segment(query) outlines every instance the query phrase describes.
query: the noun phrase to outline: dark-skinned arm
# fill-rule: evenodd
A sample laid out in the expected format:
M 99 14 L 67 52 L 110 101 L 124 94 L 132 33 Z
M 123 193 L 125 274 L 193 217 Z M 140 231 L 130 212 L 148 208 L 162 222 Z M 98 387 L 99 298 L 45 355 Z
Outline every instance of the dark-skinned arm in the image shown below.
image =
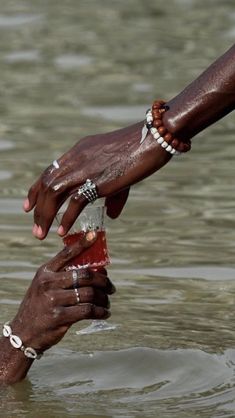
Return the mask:
M 45 265 L 39 268 L 23 300 L 15 317 L 10 324 L 13 334 L 20 337 L 25 347 L 31 347 L 35 349 L 37 353 L 41 353 L 58 343 L 64 336 L 70 327 L 75 323 L 84 319 L 105 319 L 110 316 L 108 295 L 112 294 L 115 290 L 107 276 L 106 271 L 98 271 L 86 270 L 86 277 L 79 278 L 78 285 L 78 289 L 80 300 L 78 305 L 76 294 L 73 287 L 73 271 L 64 271 L 64 266 L 75 256 L 91 245 L 95 240 L 95 233 L 90 232 L 82 240 L 70 247 L 66 247 L 52 259 L 48 261 Z M 0 340 L 0 385 L 9 385 L 20 381 L 25 378 L 34 360 L 27 358 L 21 350 L 12 347 L 9 338 L 3 337 Z
M 93 180 L 96 184 L 99 197 L 106 197 L 107 213 L 112 218 L 118 217 L 127 199 L 130 186 L 144 179 L 164 166 L 172 156 L 162 148 L 149 134 L 146 140 L 140 145 L 141 132 L 143 121 L 134 125 L 113 132 L 86 137 L 81 140 L 62 156 L 58 159 L 59 169 L 49 166 L 30 189 L 27 198 L 24 203 L 24 210 L 29 213 L 34 207 L 34 219 L 33 234 L 40 239 L 45 238 L 56 214 L 63 203 L 70 197 L 70 201 L 61 222 L 58 232 L 61 236 L 65 235 L 88 202 L 82 195 L 78 196 L 77 190 L 88 178 Z M 223 117 L 234 109 L 235 99 L 235 45 L 219 58 L 202 74 L 179 94 L 167 103 L 169 110 L 164 113 L 163 122 L 168 131 L 181 140 L 188 140 L 207 127 Z
M 178 138 L 186 140 L 191 138 L 232 111 L 235 106 L 235 44 L 223 55 L 219 58 L 205 71 L 194 81 L 179 94 L 167 103 L 169 110 L 164 114 L 163 119 L 164 124 L 167 129 Z

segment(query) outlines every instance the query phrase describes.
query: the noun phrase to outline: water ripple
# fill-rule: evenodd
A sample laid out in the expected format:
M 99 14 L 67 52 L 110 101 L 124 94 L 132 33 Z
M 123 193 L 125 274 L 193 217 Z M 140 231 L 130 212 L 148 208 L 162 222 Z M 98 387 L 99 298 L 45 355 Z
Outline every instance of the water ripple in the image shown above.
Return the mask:
M 30 14 L 17 14 L 13 15 L 0 15 L 0 28 L 6 28 L 15 27 L 31 23 L 34 23 L 42 19 L 42 15 Z
M 40 60 L 40 55 L 38 50 L 24 50 L 20 51 L 14 51 L 6 55 L 5 56 L 4 58 L 5 62 L 9 63 L 28 62 L 36 62 Z
M 3 151 L 8 150 L 14 148 L 15 144 L 12 141 L 8 140 L 0 139 L 0 150 Z
M 55 64 L 60 68 L 64 70 L 69 70 L 75 68 L 75 69 L 81 67 L 89 65 L 92 63 L 93 59 L 92 57 L 86 55 L 72 54 L 64 54 L 55 58 Z
M 10 179 L 12 177 L 12 173 L 8 171 L 2 170 L 0 170 L 0 181 Z
M 174 267 L 152 268 L 124 269 L 119 269 L 119 273 L 126 274 L 131 274 L 135 276 L 149 276 L 175 278 L 180 278 L 178 279 L 187 278 L 198 278 L 206 280 L 218 281 L 223 280 L 228 280 L 232 281 L 235 280 L 235 267 L 205 266 L 191 266 L 189 267 Z
M 149 408 L 154 401 L 166 402 L 176 411 L 184 407 L 191 408 L 208 405 L 209 406 L 216 405 L 219 399 L 225 394 L 228 400 L 224 403 L 229 411 L 234 393 L 234 368 L 235 350 L 227 350 L 223 355 L 210 354 L 197 349 L 161 350 L 141 347 L 115 351 L 93 352 L 82 354 L 75 353 L 67 350 L 56 350 L 53 356 L 49 354 L 34 370 L 31 375 L 32 383 L 40 397 L 40 391 L 44 390 L 48 392 L 53 391 L 59 399 L 69 403 L 71 398 L 81 410 L 87 400 L 87 396 L 89 392 L 89 398 L 96 402 L 99 409 L 100 399 L 110 395 L 114 398 L 114 392 L 117 405 L 125 404 L 128 410 L 133 411 L 133 408 Z M 61 355 L 64 359 L 61 364 Z
M 94 115 L 92 116 L 102 117 L 103 119 L 115 121 L 120 122 L 120 121 L 125 122 L 129 122 L 133 121 L 134 122 L 144 119 L 144 117 L 146 110 L 149 106 L 149 104 L 144 105 L 132 106 L 107 106 L 109 107 L 101 106 L 85 107 L 82 109 L 82 113 L 87 116 Z

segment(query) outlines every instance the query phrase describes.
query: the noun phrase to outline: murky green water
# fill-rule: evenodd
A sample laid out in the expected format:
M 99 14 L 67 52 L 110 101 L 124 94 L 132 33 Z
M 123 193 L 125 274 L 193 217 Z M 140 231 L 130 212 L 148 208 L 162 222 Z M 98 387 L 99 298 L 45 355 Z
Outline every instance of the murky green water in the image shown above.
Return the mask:
M 190 154 L 174 160 L 160 172 L 133 188 L 128 204 L 121 218 L 113 222 L 108 221 L 108 235 L 112 261 L 110 275 L 119 290 L 113 298 L 111 321 L 119 325 L 114 332 L 78 337 L 74 332 L 84 325 L 74 326 L 64 340 L 33 367 L 26 381 L 1 392 L 1 417 L 77 417 L 81 418 L 178 417 L 205 417 L 222 418 L 235 416 L 235 383 L 234 379 L 235 351 L 234 320 L 235 274 L 234 187 L 235 135 L 234 114 L 199 135 Z M 45 242 L 39 242 L 31 236 L 32 218 L 21 211 L 22 200 L 29 186 L 42 169 L 83 135 L 111 130 L 142 119 L 146 106 L 158 97 L 171 98 L 233 43 L 235 28 L 234 2 L 183 0 L 158 1 L 150 0 L 29 1 L 1 1 L 0 24 L 0 115 L 0 180 L 1 184 L 0 209 L 1 240 L 0 245 L 0 278 L 1 323 L 12 318 L 36 268 L 58 250 L 60 244 L 54 230 Z

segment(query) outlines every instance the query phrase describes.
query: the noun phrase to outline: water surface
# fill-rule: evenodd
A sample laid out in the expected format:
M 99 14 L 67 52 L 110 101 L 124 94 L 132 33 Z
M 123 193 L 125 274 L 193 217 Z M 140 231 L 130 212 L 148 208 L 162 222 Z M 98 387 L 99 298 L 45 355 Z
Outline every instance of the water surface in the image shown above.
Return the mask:
M 124 418 L 135 417 L 219 418 L 234 417 L 235 384 L 234 379 L 235 350 L 234 324 L 235 266 L 234 176 L 235 142 L 234 115 L 230 115 L 197 137 L 189 154 L 172 160 L 164 169 L 132 188 L 129 202 L 118 221 L 108 221 L 108 238 L 112 260 L 110 275 L 118 290 L 112 301 L 112 322 L 118 325 L 115 331 L 78 337 L 75 332 L 85 325 L 75 325 L 60 344 L 49 351 L 31 370 L 26 381 L 1 391 L 1 416 L 36 417 Z M 53 228 L 46 241 L 40 243 L 31 236 L 32 216 L 22 213 L 22 201 L 28 188 L 42 169 L 84 135 L 116 129 L 141 119 L 146 108 L 156 97 L 170 98 L 176 94 L 233 43 L 235 22 L 233 2 L 172 0 L 164 2 L 133 0 L 78 2 L 13 0 L 1 4 L 0 27 L 1 110 L 0 133 L 0 226 L 1 230 L 0 253 L 0 279 L 1 323 L 11 319 L 38 266 L 62 246 Z

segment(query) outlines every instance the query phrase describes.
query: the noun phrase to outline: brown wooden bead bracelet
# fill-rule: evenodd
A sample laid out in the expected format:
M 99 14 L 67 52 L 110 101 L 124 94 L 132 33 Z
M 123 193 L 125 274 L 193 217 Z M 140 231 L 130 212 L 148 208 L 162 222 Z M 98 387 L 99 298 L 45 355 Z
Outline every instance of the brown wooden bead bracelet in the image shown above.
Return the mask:
M 163 123 L 162 118 L 163 114 L 168 110 L 166 103 L 162 100 L 158 100 L 153 102 L 152 109 L 147 109 L 146 116 L 146 123 L 143 129 L 142 134 L 141 143 L 143 142 L 149 130 L 153 136 L 162 147 L 173 155 L 178 155 L 182 153 L 188 152 L 191 148 L 191 140 L 185 142 L 174 137 L 165 127 Z

